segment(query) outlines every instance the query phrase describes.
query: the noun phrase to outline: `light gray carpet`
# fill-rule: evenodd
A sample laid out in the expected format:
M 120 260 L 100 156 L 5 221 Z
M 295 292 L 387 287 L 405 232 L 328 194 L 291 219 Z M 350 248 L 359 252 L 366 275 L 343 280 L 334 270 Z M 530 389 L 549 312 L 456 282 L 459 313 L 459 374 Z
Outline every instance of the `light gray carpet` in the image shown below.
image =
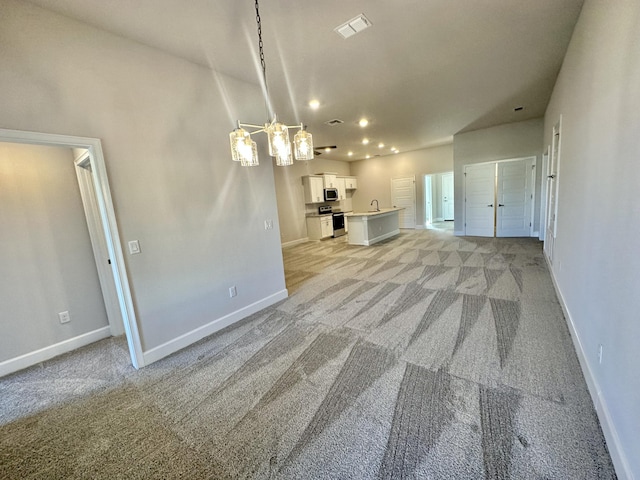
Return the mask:
M 290 298 L 137 373 L 129 366 L 123 339 L 110 339 L 0 380 L 0 478 L 125 478 L 468 479 L 583 479 L 616 478 L 608 453 L 538 242 L 532 239 L 457 238 L 445 230 L 411 231 L 372 247 L 352 247 L 343 238 L 303 244 L 283 250 Z

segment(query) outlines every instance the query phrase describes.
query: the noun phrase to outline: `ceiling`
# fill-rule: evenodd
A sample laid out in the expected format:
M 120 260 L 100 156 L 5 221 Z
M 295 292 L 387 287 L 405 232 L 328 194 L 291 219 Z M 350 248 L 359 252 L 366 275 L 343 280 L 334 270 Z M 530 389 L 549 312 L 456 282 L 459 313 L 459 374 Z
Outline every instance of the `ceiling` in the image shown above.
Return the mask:
M 323 155 L 324 159 L 357 160 L 369 155 L 391 155 L 391 146 L 403 152 L 449 143 L 456 133 L 543 116 L 583 0 L 386 0 L 263 0 L 260 6 L 268 84 L 272 105 L 280 120 L 290 125 L 304 122 L 313 135 L 315 145 L 337 145 L 337 149 Z M 30 0 L 35 4 L 249 82 L 260 84 L 255 7 L 253 0 L 40 0 Z M 345 40 L 333 29 L 363 12 L 373 26 Z M 312 99 L 320 100 L 320 107 L 313 111 L 307 104 Z M 340 119 L 345 123 L 329 127 L 324 121 Z M 357 124 L 362 116 L 371 122 L 365 129 Z M 371 139 L 368 146 L 361 145 L 364 137 Z M 255 119 L 239 119 L 246 123 Z

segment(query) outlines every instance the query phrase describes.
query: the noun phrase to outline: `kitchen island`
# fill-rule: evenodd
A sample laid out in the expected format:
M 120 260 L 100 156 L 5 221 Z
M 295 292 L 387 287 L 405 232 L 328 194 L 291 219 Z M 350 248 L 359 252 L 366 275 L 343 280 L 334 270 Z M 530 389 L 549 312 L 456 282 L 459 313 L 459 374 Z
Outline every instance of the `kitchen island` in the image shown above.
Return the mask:
M 377 211 L 347 213 L 345 216 L 348 220 L 348 243 L 354 245 L 361 245 L 368 246 L 392 237 L 400 233 L 399 226 L 399 212 L 403 208 L 384 208 Z

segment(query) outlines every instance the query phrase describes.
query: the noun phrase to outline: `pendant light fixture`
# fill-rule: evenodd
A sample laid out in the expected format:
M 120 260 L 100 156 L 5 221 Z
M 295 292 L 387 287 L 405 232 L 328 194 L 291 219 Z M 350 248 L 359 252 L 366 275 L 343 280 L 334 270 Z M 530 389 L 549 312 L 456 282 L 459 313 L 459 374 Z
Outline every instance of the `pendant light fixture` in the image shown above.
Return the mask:
M 266 133 L 268 139 L 269 155 L 275 157 L 277 166 L 287 166 L 293 164 L 292 148 L 289 136 L 289 128 L 300 128 L 294 136 L 293 154 L 296 160 L 310 160 L 314 158 L 312 137 L 303 124 L 299 126 L 288 126 L 278 122 L 275 113 L 271 122 L 261 126 L 237 122 L 237 128 L 230 133 L 230 142 L 232 159 L 239 162 L 243 166 L 255 166 L 259 164 L 256 142 L 251 139 L 251 135 L 258 133 Z M 258 0 L 256 0 L 255 5 L 258 36 L 258 43 L 264 84 L 268 100 L 268 92 L 266 76 L 266 64 L 264 58 L 261 23 Z M 253 131 L 249 131 L 242 127 L 253 129 Z

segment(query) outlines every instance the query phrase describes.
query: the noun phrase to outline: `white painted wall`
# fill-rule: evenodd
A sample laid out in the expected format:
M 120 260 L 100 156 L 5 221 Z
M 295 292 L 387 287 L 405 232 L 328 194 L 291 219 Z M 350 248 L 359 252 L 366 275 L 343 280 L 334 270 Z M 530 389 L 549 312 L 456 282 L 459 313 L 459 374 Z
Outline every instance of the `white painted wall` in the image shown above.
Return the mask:
M 497 160 L 535 156 L 537 160 L 536 183 L 534 214 L 534 226 L 539 222 L 540 177 L 541 173 L 543 118 L 501 125 L 494 127 L 454 135 L 454 198 L 455 216 L 454 227 L 456 234 L 462 234 L 464 230 L 463 216 L 464 212 L 464 199 L 463 195 L 464 175 L 464 166 L 469 164 L 482 163 Z
M 553 274 L 580 343 L 584 369 L 620 478 L 640 478 L 640 256 L 637 251 L 640 234 L 640 162 L 640 3 L 636 0 L 620 0 L 614 3 L 586 0 L 545 115 L 544 145 L 550 144 L 553 126 L 562 114 L 561 158 L 559 182 L 558 227 L 554 257 Z M 599 365 L 597 354 L 599 344 L 603 345 L 603 362 Z
M 381 157 L 376 157 L 351 163 L 351 173 L 358 178 L 358 188 L 353 196 L 353 205 L 354 211 L 366 211 L 370 209 L 370 203 L 374 198 L 378 200 L 381 208 L 391 207 L 391 178 L 415 176 L 416 180 L 416 227 L 424 226 L 425 213 L 424 190 L 424 175 L 448 172 L 453 169 L 453 151 L 452 144 Z
M 4 143 L 0 143 L 0 262 L 2 269 L 0 282 L 0 362 L 44 348 L 108 326 L 107 319 L 73 162 L 71 149 Z M 59 322 L 58 312 L 68 311 L 72 320 L 64 325 Z
M 271 303 L 286 294 L 279 234 L 273 167 L 260 141 L 261 166 L 245 169 L 230 160 L 228 136 L 237 119 L 252 123 L 264 123 L 264 104 L 259 87 L 243 83 L 173 56 L 42 9 L 23 1 L 1 0 L 2 22 L 0 30 L 0 103 L 2 107 L 1 128 L 101 138 L 122 245 L 130 240 L 139 239 L 142 254 L 125 257 L 144 350 L 154 350 L 154 359 L 182 346 L 177 337 L 191 341 L 199 334 L 247 314 L 257 306 Z M 264 219 L 273 219 L 276 229 L 264 231 Z M 230 300 L 227 288 L 237 285 L 238 296 Z

